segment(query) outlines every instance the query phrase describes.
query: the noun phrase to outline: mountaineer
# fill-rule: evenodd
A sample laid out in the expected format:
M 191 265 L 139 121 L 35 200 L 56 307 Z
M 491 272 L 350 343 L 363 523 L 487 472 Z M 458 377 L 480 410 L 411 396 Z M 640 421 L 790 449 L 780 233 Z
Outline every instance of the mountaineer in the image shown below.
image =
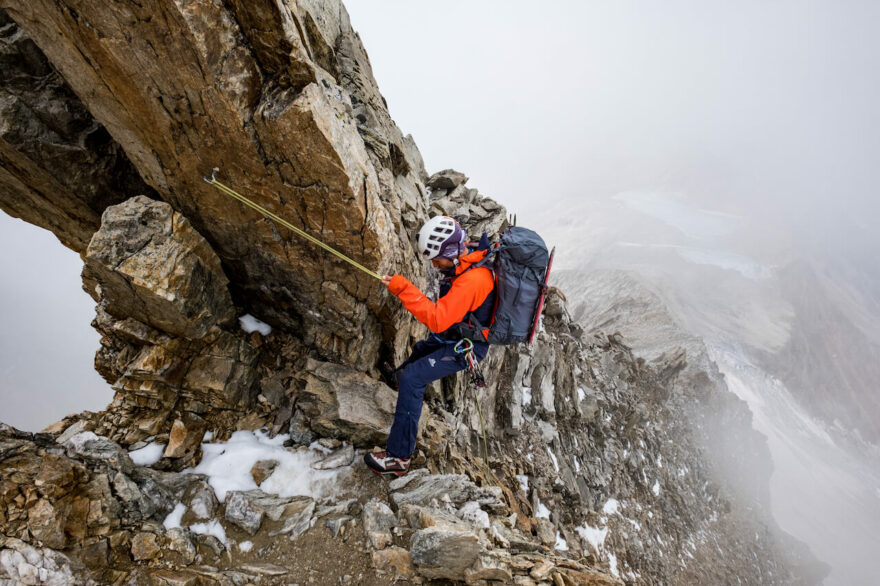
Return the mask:
M 492 271 L 484 266 L 474 266 L 486 257 L 489 251 L 489 239 L 485 233 L 475 251 L 469 252 L 465 243 L 465 232 L 455 220 L 446 216 L 437 216 L 427 221 L 417 234 L 420 254 L 442 272 L 440 297 L 436 304 L 430 300 L 414 285 L 401 275 L 383 276 L 382 280 L 388 288 L 420 322 L 426 325 L 433 334 L 427 339 L 416 343 L 410 356 L 395 372 L 398 376 L 398 396 L 394 420 L 385 451 L 365 454 L 364 459 L 368 467 L 378 474 L 405 475 L 409 469 L 411 455 L 415 449 L 424 393 L 429 383 L 460 371 L 485 358 L 489 348 L 487 341 L 488 329 L 475 328 L 475 324 L 487 324 L 491 322 L 495 298 L 495 282 Z

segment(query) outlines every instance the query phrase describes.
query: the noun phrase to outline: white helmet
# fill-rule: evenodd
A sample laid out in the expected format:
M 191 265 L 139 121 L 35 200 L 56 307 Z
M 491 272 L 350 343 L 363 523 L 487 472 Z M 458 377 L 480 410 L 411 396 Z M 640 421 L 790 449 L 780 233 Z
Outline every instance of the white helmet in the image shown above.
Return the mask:
M 464 238 L 464 231 L 453 218 L 446 216 L 435 216 L 427 221 L 418 232 L 418 244 L 421 255 L 425 258 L 430 260 L 440 256 L 451 259 L 458 258 L 460 252 L 459 248 Z

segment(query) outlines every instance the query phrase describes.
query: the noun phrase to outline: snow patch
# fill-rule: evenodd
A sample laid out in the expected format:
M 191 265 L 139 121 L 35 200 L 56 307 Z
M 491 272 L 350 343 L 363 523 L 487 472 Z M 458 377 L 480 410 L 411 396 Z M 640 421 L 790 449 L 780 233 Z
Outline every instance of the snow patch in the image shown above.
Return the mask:
M 519 481 L 520 487 L 523 493 L 528 494 L 529 479 L 528 475 L 516 475 L 517 480 Z
M 522 401 L 522 405 L 525 406 L 530 405 L 532 400 L 531 391 L 531 387 L 522 387 L 523 394 Z
M 538 501 L 538 503 L 535 515 L 536 518 L 544 518 L 549 520 L 551 512 L 544 504 Z
M 129 452 L 129 455 L 136 466 L 151 466 L 160 460 L 167 444 L 160 444 L 156 442 L 153 442 L 142 448 Z
M 581 527 L 576 527 L 575 530 L 582 539 L 592 545 L 598 555 L 600 551 L 600 547 L 604 545 L 604 541 L 608 533 L 608 527 L 598 528 L 594 528 L 586 523 Z
M 555 469 L 557 473 L 560 471 L 557 459 L 552 451 L 548 446 L 547 451 L 551 459 Z
M 569 548 L 565 539 L 561 535 L 557 529 L 556 536 L 556 541 L 553 549 L 560 551 L 568 551 Z
M 617 561 L 616 556 L 612 553 L 606 551 L 609 561 L 609 565 L 611 573 L 616 577 L 619 578 L 620 576 L 617 565 Z
M 660 492 L 660 488 L 659 481 L 655 481 L 654 485 L 652 487 L 652 491 L 655 496 L 658 496 Z
M 169 530 L 181 527 L 182 518 L 188 508 L 181 503 L 178 503 L 172 511 L 172 512 L 167 515 L 163 522 L 165 529 Z
M 286 449 L 283 445 L 290 437 L 285 434 L 272 438 L 262 431 L 237 431 L 224 443 L 202 443 L 203 458 L 196 467 L 185 470 L 184 473 L 205 474 L 219 501 L 224 502 L 228 491 L 244 491 L 258 488 L 249 471 L 258 460 L 276 460 L 278 464 L 273 474 L 258 487 L 264 492 L 284 497 L 304 495 L 320 500 L 329 496 L 334 496 L 340 489 L 341 484 L 337 482 L 337 477 L 345 467 L 333 470 L 313 470 L 311 464 L 323 458 L 326 452 L 323 448 L 319 450 L 314 447 L 293 452 Z
M 189 527 L 190 531 L 197 534 L 208 535 L 212 535 L 222 542 L 224 545 L 228 545 L 228 541 L 225 530 L 217 518 L 209 521 L 210 522 L 194 524 Z
M 577 388 L 578 399 L 579 401 L 583 401 L 585 399 L 586 395 L 584 390 L 580 387 Z
M 239 318 L 241 329 L 248 333 L 251 333 L 257 331 L 263 336 L 268 336 L 272 330 L 271 326 L 263 322 L 249 314 L 245 314 Z
M 611 498 L 603 505 L 602 511 L 604 514 L 609 515 L 618 513 L 619 507 L 619 502 L 615 499 Z
M 238 547 L 241 552 L 250 552 L 253 547 L 253 542 L 249 541 L 243 541 L 238 544 Z

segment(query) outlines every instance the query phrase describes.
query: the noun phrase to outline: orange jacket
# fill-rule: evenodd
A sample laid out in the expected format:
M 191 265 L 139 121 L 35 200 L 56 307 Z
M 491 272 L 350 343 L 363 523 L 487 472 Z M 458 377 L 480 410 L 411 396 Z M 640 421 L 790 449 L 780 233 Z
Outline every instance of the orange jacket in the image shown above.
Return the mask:
M 394 275 L 388 286 L 389 291 L 400 299 L 408 311 L 435 333 L 441 333 L 463 320 L 467 313 L 476 309 L 483 303 L 494 288 L 494 278 L 490 269 L 483 266 L 467 271 L 470 266 L 480 261 L 488 252 L 484 250 L 467 254 L 460 257 L 451 288 L 436 304 L 429 299 L 414 285 L 401 275 Z

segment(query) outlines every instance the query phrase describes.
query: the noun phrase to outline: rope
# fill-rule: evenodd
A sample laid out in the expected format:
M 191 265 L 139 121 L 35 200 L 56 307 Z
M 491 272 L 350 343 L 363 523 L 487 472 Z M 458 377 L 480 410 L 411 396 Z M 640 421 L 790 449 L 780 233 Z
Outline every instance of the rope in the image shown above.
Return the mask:
M 302 230 L 294 226 L 282 218 L 260 206 L 222 183 L 216 180 L 215 176 L 219 169 L 215 168 L 210 177 L 204 176 L 204 181 L 214 186 L 219 190 L 242 203 L 252 208 L 304 238 L 319 246 L 334 255 L 371 276 L 382 281 L 382 277 L 375 272 L 370 270 L 342 253 L 325 244 Z
M 482 388 L 486 386 L 485 380 L 477 362 L 473 356 L 473 343 L 469 338 L 465 338 L 456 343 L 453 348 L 456 353 L 463 354 L 467 362 L 471 377 L 472 388 L 481 426 L 483 441 L 484 464 L 488 470 L 489 459 L 488 458 L 487 437 L 485 425 L 477 392 L 477 388 Z

